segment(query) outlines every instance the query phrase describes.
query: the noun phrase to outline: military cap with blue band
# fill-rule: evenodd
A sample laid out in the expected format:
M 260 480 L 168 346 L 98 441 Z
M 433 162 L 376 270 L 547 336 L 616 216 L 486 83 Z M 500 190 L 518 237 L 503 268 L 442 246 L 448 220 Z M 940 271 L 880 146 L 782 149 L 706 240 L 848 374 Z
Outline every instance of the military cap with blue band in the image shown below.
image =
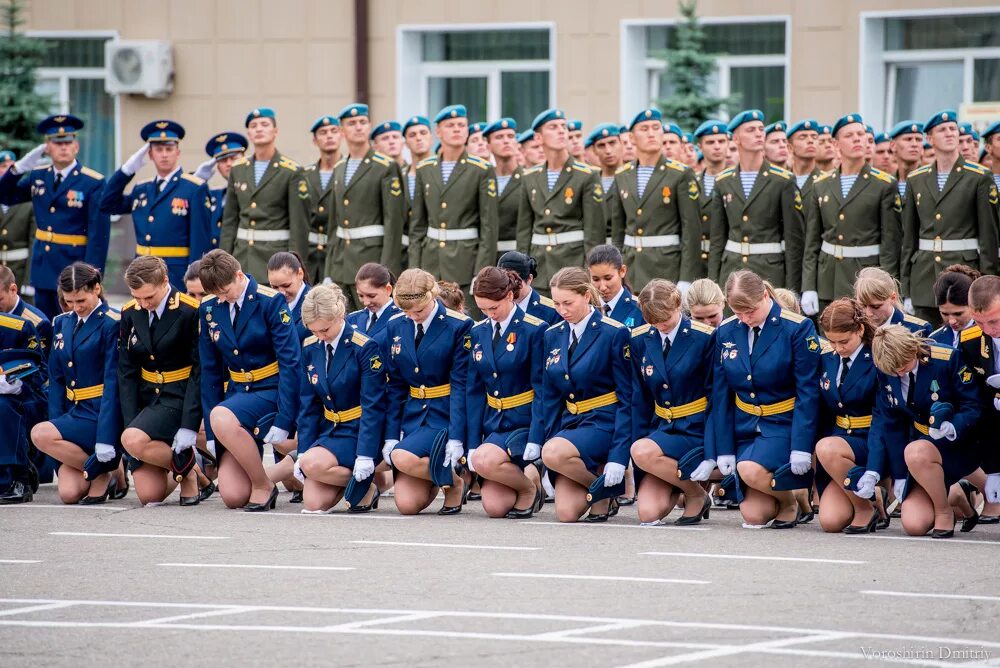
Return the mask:
M 861 114 L 854 113 L 843 116 L 836 121 L 832 129 L 832 135 L 835 137 L 840 130 L 849 124 L 858 123 L 864 126 L 865 124 Z
M 910 134 L 924 135 L 924 128 L 923 124 L 915 120 L 904 120 L 896 124 L 888 133 L 890 139 L 895 139 L 903 135 Z
M 401 127 L 399 123 L 395 121 L 387 121 L 381 123 L 374 127 L 370 133 L 370 139 L 372 140 L 381 135 L 390 132 L 401 132 Z
M 467 118 L 467 108 L 463 105 L 460 104 L 456 105 L 449 105 L 440 110 L 434 118 L 434 123 L 436 124 L 454 118 Z
M 807 488 L 811 486 L 814 472 L 811 468 L 805 474 L 796 474 L 792 471 L 790 462 L 778 467 L 774 472 L 771 482 L 771 486 L 774 491 L 790 491 Z
M 561 109 L 555 108 L 550 108 L 538 114 L 532 122 L 531 129 L 537 131 L 545 124 L 552 121 L 561 120 L 565 119 L 565 114 Z
M 83 121 L 75 116 L 66 114 L 49 116 L 41 121 L 36 128 L 39 133 L 45 136 L 47 140 L 59 143 L 69 142 L 75 140 L 77 134 L 84 126 Z
M 480 133 L 482 133 L 487 125 L 485 122 L 479 122 L 469 125 L 469 135 Z
M 689 480 L 690 476 L 705 459 L 704 447 L 698 446 L 690 450 L 677 461 L 677 475 L 680 480 Z
M 697 140 L 707 136 L 719 134 L 729 136 L 729 130 L 727 124 L 719 120 L 713 119 L 709 119 L 700 124 L 694 132 L 694 136 Z
M 245 152 L 249 145 L 247 139 L 241 134 L 235 132 L 219 133 L 213 137 L 206 143 L 205 150 L 206 153 L 217 160 L 230 154 L 235 153 L 241 153 Z
M 657 108 L 648 108 L 641 111 L 632 118 L 627 127 L 627 131 L 631 131 L 637 123 L 648 121 L 658 121 L 662 123 L 662 114 Z
M 368 117 L 369 113 L 369 109 L 368 105 L 360 103 L 351 103 L 343 108 L 338 115 L 338 119 L 343 120 L 346 118 L 352 118 L 362 116 Z
M 809 131 L 819 132 L 820 126 L 819 122 L 814 119 L 805 119 L 797 122 L 787 129 L 786 135 L 789 139 L 798 132 Z
M 663 132 L 666 134 L 674 134 L 680 139 L 684 139 L 684 134 L 678 125 L 672 122 L 662 123 Z
M 530 141 L 535 138 L 535 134 L 534 130 L 530 129 L 522 133 L 517 137 L 517 142 L 520 144 Z
M 340 122 L 338 118 L 329 115 L 325 115 L 317 119 L 310 128 L 310 132 L 314 133 L 322 127 L 331 126 L 340 126 Z
M 619 132 L 620 134 L 624 134 L 628 132 L 630 132 L 630 127 L 626 125 L 621 125 L 619 128 Z
M 402 125 L 402 131 L 405 135 L 409 128 L 422 125 L 431 128 L 431 122 L 427 117 L 416 115 L 418 116 L 412 116 Z
M 2 150 L 4 151 L 0 151 L 0 163 L 10 161 L 16 160 L 16 155 L 12 151 L 6 150 Z
M 605 475 L 601 474 L 590 485 L 586 496 L 588 503 L 595 504 L 605 499 L 617 497 L 625 494 L 626 484 L 624 479 L 616 485 L 610 486 L 605 486 Z
M 601 140 L 610 137 L 617 137 L 620 133 L 619 128 L 616 124 L 608 123 L 603 123 L 596 126 L 587 137 L 584 143 L 584 147 L 588 148 Z
M 246 117 L 245 122 L 245 127 L 249 127 L 250 122 L 259 118 L 270 118 L 271 120 L 276 122 L 276 112 L 271 108 L 263 107 L 253 109 Z
M 734 132 L 737 128 L 746 123 L 757 121 L 764 123 L 764 113 L 758 109 L 749 109 L 738 113 L 730 122 L 728 128 L 730 132 Z
M 517 131 L 517 124 L 514 118 L 507 117 L 506 118 L 502 118 L 487 125 L 482 131 L 484 136 L 488 138 L 493 133 L 504 130 L 510 130 Z
M 992 135 L 1000 133 L 1000 121 L 996 121 L 985 129 L 982 134 L 982 140 L 988 140 Z
M 843 488 L 846 490 L 855 491 L 859 488 L 856 487 L 868 468 L 864 466 L 852 466 L 849 470 L 843 482 Z
M 953 122 L 957 123 L 958 119 L 958 115 L 956 111 L 952 109 L 945 109 L 935 114 L 924 126 L 924 132 L 928 133 L 934 128 L 940 125 Z
M 785 132 L 787 129 L 787 124 L 783 121 L 778 121 L 765 127 L 765 136 L 769 135 L 775 132 Z
M 582 120 L 569 120 L 567 123 L 567 130 L 571 132 L 578 131 L 582 130 Z
M 142 140 L 151 143 L 176 143 L 185 137 L 185 129 L 179 124 L 173 121 L 167 120 L 159 120 L 148 123 L 141 129 L 140 134 Z

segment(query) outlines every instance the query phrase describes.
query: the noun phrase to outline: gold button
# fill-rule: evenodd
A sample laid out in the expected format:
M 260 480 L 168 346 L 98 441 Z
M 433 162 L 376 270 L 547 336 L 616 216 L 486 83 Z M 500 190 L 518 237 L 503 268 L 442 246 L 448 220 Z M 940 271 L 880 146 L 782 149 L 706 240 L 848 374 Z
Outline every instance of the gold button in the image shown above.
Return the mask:
M 70 382 L 71 387 L 75 387 L 76 383 L 76 381 L 74 380 Z M 70 366 L 72 366 L 72 363 L 70 363 Z
M 743 256 L 742 261 L 744 264 L 748 263 L 749 258 L 747 257 L 749 256 Z
M 572 393 L 571 393 L 567 396 L 569 396 L 569 399 L 573 400 L 575 399 L 575 395 Z
M 444 229 L 446 228 L 446 224 L 445 222 L 441 222 L 439 227 L 442 229 Z
M 442 209 L 446 209 L 447 207 L 447 203 L 445 202 L 441 202 L 441 207 Z
M 643 230 L 644 229 L 640 228 L 638 229 L 637 230 L 637 235 L 641 235 L 643 234 Z
M 46 252 L 50 251 L 50 246 L 48 245 L 47 244 L 44 248 L 44 249 Z
M 256 221 L 250 221 L 250 225 L 251 227 L 255 227 L 256 225 Z
M 703 221 L 707 221 L 709 220 L 709 216 L 707 215 L 703 215 L 702 217 Z
M 251 208 L 256 208 L 256 202 L 251 202 Z
M 935 215 L 935 219 L 938 220 L 942 219 L 941 218 L 941 214 L 940 213 L 936 213 Z
M 439 247 L 443 248 L 444 247 L 446 246 L 446 242 L 444 241 L 439 241 Z
M 5 236 L 8 234 L 8 230 L 7 229 L 3 229 L 1 233 Z
M 419 367 L 415 367 L 414 370 L 415 373 L 419 373 Z
M 150 356 L 150 360 L 155 360 L 155 356 L 151 354 Z
M 495 372 L 491 375 L 495 378 L 499 377 L 497 376 L 499 375 Z
M 843 408 L 843 406 L 842 402 L 838 402 L 838 408 Z
M 845 218 L 844 214 L 842 213 L 838 215 L 839 220 L 844 220 Z
M 704 253 L 701 253 L 701 258 L 703 261 L 707 261 L 709 259 L 709 255 L 710 254 L 702 252 Z
M 752 375 L 747 375 L 747 379 L 748 381 L 752 380 Z
M 551 214 L 551 210 L 547 208 L 544 211 L 544 215 L 548 216 L 549 215 Z
M 144 236 L 146 241 L 150 241 L 151 239 L 151 235 L 148 234 Z
M 636 213 L 640 216 L 642 215 L 642 210 L 643 209 L 639 208 Z
M 746 215 L 743 215 L 742 218 L 743 222 L 747 222 L 749 219 L 750 218 Z
M 349 221 L 346 219 L 342 223 L 345 227 L 349 225 Z
M 325 208 L 323 206 L 319 206 L 318 208 L 318 212 L 321 213 L 325 212 Z
M 569 378 L 568 374 L 565 374 L 564 377 L 565 380 L 569 380 Z
M 55 213 L 55 207 L 50 207 L 49 211 L 51 212 L 49 213 Z M 51 230 L 51 227 L 48 229 Z
M 546 252 L 550 252 L 552 250 L 552 246 L 546 246 Z
M 349 200 L 345 198 L 343 201 L 343 205 L 346 206 L 350 205 L 349 204 Z
M 754 399 L 756 397 L 755 393 L 751 392 L 749 396 L 750 396 L 751 399 Z
M 935 259 L 935 261 L 939 263 L 941 262 L 941 258 L 940 256 L 936 256 Z
M 744 236 L 743 238 L 743 242 L 749 242 L 749 238 L 748 236 Z
M 154 216 L 150 215 L 148 218 L 148 222 L 154 222 Z
M 552 232 L 552 228 L 550 227 L 546 227 L 546 232 L 547 234 L 551 234 Z
M 839 234 L 837 239 L 842 241 L 844 239 L 844 235 L 843 234 Z
M 234 349 L 233 352 L 234 355 L 238 355 L 239 353 L 238 349 Z
M 320 225 L 318 228 L 318 232 L 322 233 L 323 231 L 324 233 L 324 226 Z
M 68 367 L 71 368 L 74 366 L 73 360 L 68 362 Z
M 155 388 L 154 391 L 157 394 L 161 393 L 160 392 L 159 388 Z

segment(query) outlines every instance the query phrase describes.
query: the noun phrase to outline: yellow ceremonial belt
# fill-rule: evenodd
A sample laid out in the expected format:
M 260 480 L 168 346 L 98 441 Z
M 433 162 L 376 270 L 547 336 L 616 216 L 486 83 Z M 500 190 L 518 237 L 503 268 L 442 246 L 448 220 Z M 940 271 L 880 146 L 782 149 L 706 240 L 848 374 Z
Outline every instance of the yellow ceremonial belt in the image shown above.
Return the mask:
M 737 408 L 746 413 L 759 417 L 776 415 L 788 412 L 793 410 L 795 403 L 795 397 L 777 403 L 769 404 L 756 405 L 745 402 L 737 395 L 735 401 Z
M 702 397 L 694 401 L 670 408 L 664 407 L 654 402 L 655 411 L 656 415 L 665 420 L 669 421 L 698 414 L 704 412 L 708 406 L 707 397 Z
M 278 374 L 279 370 L 277 361 L 258 369 L 247 371 L 239 371 L 229 370 L 230 377 L 234 382 L 241 383 L 251 383 L 263 380 Z
M 152 256 L 164 258 L 187 258 L 190 254 L 190 249 L 186 247 L 160 246 L 150 246 L 136 245 L 136 254 L 142 256 Z
M 362 409 L 360 405 L 356 407 L 342 411 L 333 411 L 324 407 L 324 416 L 327 420 L 336 424 L 352 421 L 359 419 L 362 414 Z
M 510 409 L 529 404 L 534 400 L 534 390 L 529 390 L 520 394 L 507 397 L 497 397 L 486 395 L 487 402 L 490 407 L 499 411 Z
M 71 401 L 77 402 L 85 400 L 98 398 L 102 396 L 104 391 L 104 384 L 76 389 L 66 388 L 66 397 Z
M 566 401 L 566 407 L 569 412 L 574 415 L 591 411 L 603 407 L 615 404 L 618 400 L 617 394 L 614 391 L 589 399 L 577 402 Z
M 164 372 L 156 371 L 150 371 L 145 368 L 141 369 L 141 376 L 144 381 L 151 383 L 160 384 L 172 383 L 186 380 L 190 377 L 193 366 L 188 366 L 178 370 Z
M 924 435 L 929 436 L 929 426 L 914 421 L 913 424 L 917 431 Z
M 836 425 L 841 428 L 849 430 L 870 428 L 872 423 L 872 418 L 871 414 L 866 416 L 858 416 L 854 417 L 850 416 L 836 416 Z
M 442 385 L 430 387 L 423 386 L 417 387 L 410 386 L 410 397 L 417 399 L 428 399 L 448 397 L 451 393 L 451 383 Z
M 86 246 L 88 239 L 86 235 L 73 235 L 56 233 L 46 230 L 35 229 L 35 238 L 44 242 L 64 245 L 79 246 Z

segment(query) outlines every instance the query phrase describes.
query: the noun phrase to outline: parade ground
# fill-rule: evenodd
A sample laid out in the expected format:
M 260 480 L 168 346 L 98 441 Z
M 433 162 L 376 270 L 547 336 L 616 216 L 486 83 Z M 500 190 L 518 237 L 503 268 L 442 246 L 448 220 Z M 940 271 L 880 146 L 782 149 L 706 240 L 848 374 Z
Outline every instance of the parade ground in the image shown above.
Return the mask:
M 842 666 L 876 661 L 925 666 L 1000 665 L 998 555 L 1000 526 L 983 526 L 947 541 L 905 537 L 897 519 L 889 530 L 869 536 L 825 535 L 815 522 L 789 531 L 742 529 L 739 512 L 713 509 L 710 520 L 697 527 L 638 527 L 634 508 L 625 508 L 607 524 L 559 525 L 550 506 L 529 521 L 489 519 L 474 501 L 458 517 L 398 516 L 389 497 L 371 514 L 302 515 L 283 492 L 275 512 L 255 514 L 226 510 L 217 494 L 194 510 L 176 506 L 176 493 L 165 506 L 142 508 L 134 496 L 103 506 L 61 506 L 52 486 L 45 486 L 30 504 L 0 508 L 0 665 L 78 666 L 96 660 L 109 665 L 187 665 L 279 665 L 294 656 L 297 665 L 510 666 Z

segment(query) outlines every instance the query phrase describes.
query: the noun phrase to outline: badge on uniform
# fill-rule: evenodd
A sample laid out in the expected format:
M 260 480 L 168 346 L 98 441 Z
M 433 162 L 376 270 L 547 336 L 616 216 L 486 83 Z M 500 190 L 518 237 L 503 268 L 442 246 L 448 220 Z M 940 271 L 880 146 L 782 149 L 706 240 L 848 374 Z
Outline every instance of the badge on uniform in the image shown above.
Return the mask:
M 370 358 L 370 369 L 377 372 L 381 370 L 383 365 L 379 355 L 375 355 Z
M 989 200 L 991 204 L 996 205 L 998 204 L 998 190 L 996 185 L 990 186 L 989 196 Z
M 171 202 L 171 209 L 173 214 L 179 216 L 187 216 L 189 209 L 189 205 L 188 200 L 181 198 L 173 198 Z
M 483 355 L 482 349 L 479 349 L 479 343 L 476 348 L 473 353 L 473 357 L 474 361 L 478 363 L 481 362 Z
M 664 186 L 661 191 L 662 199 L 664 204 L 670 204 L 671 190 L 668 186 Z
M 57 333 L 54 340 L 53 347 L 56 349 L 60 350 L 64 348 L 64 335 L 61 333 Z
M 820 349 L 820 345 L 818 341 L 816 336 L 810 336 L 806 338 L 808 350 L 811 352 L 815 352 Z
M 630 329 L 634 327 L 634 318 L 630 316 L 630 317 L 626 318 L 626 319 L 623 324 L 628 328 L 630 328 Z
M 507 342 L 506 350 L 511 353 L 514 349 L 514 344 L 516 343 L 517 337 L 516 333 L 510 332 L 506 338 Z
M 574 191 L 572 187 L 567 187 L 564 192 L 564 202 L 568 205 L 572 204 L 573 199 L 574 195 Z
M 471 335 L 465 335 L 463 345 L 464 349 L 469 350 L 471 350 L 472 346 L 471 339 Z
M 723 196 L 724 203 L 728 206 L 732 201 L 734 196 L 730 193 L 725 193 Z
M 898 213 L 902 211 L 902 205 L 900 196 L 898 194 L 894 197 L 893 210 Z
M 314 385 L 318 384 L 318 374 L 314 373 L 309 376 L 310 383 Z
M 828 391 L 830 387 L 831 383 L 827 372 L 824 371 L 823 375 L 820 382 L 820 386 L 824 391 Z
M 546 368 L 550 367 L 551 365 L 558 364 L 560 360 L 560 349 L 556 348 L 551 351 L 549 356 L 546 360 Z
M 796 210 L 801 211 L 803 206 L 801 197 L 801 193 L 796 189 L 794 197 L 794 206 Z
M 246 191 L 247 189 L 247 183 L 239 183 L 238 186 L 241 191 Z
M 137 336 L 133 331 L 133 333 L 129 340 L 129 347 L 135 346 L 137 342 Z
M 631 359 L 630 354 L 630 345 L 626 344 L 623 349 L 623 351 L 624 359 L 628 360 Z
M 597 203 L 601 203 L 603 200 L 603 190 L 601 185 L 597 184 L 594 188 L 593 193 L 593 200 Z
M 654 372 L 654 368 L 652 365 L 649 365 L 645 366 L 645 373 L 648 377 L 652 377 L 652 376 Z
M 732 361 L 736 359 L 738 354 L 738 350 L 734 348 L 734 349 L 730 350 L 729 353 L 729 357 Z
M 490 178 L 487 182 L 487 196 L 495 198 L 497 194 L 497 188 L 495 179 Z
M 620 190 L 620 195 L 623 200 L 628 199 L 628 191 L 624 190 Z
M 690 200 L 696 200 L 700 197 L 700 192 L 696 181 L 692 181 L 689 185 L 688 190 Z
M 280 317 L 283 324 L 288 325 L 291 321 L 291 317 L 287 310 L 283 308 L 279 312 Z
M 931 397 L 932 401 L 937 401 L 939 398 L 939 391 L 940 387 L 938 381 L 935 379 L 931 381 L 930 387 L 931 393 Z
M 891 405 L 896 406 L 898 405 L 898 399 L 894 396 L 891 385 L 886 384 L 885 388 L 888 395 L 888 401 Z
M 298 186 L 298 197 L 303 200 L 308 198 L 309 196 L 307 183 L 303 180 L 300 180 Z
M 85 195 L 82 191 L 70 190 L 67 193 L 67 206 L 71 208 L 82 208 L 84 203 Z
M 960 370 L 959 374 L 962 383 L 965 384 L 971 383 L 973 379 L 973 375 L 971 371 L 969 371 L 967 367 L 963 366 Z
M 394 357 L 399 355 L 401 351 L 400 336 L 393 337 L 393 343 L 390 350 L 391 355 Z

